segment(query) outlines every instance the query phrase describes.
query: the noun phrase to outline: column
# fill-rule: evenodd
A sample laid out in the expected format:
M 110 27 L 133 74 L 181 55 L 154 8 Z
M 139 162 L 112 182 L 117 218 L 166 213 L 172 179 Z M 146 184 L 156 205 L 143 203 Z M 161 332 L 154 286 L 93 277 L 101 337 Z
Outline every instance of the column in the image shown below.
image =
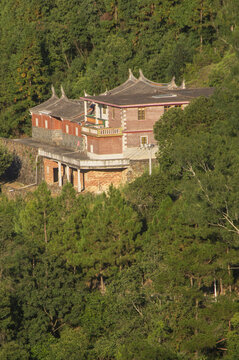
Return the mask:
M 98 118 L 101 118 L 100 109 L 100 105 L 96 103 L 95 110 L 95 117 L 96 125 L 99 123 Z
M 84 101 L 84 107 L 85 117 L 85 121 L 87 121 L 87 101 Z
M 70 174 L 69 167 L 70 166 L 66 165 L 66 171 L 67 181 L 70 182 Z
M 77 169 L 77 173 L 78 183 L 77 182 L 78 185 L 77 186 L 78 192 L 81 192 L 81 178 L 80 174 L 81 176 L 80 169 Z
M 62 180 L 61 167 L 61 163 L 62 162 L 58 161 L 58 183 L 59 187 L 62 187 Z

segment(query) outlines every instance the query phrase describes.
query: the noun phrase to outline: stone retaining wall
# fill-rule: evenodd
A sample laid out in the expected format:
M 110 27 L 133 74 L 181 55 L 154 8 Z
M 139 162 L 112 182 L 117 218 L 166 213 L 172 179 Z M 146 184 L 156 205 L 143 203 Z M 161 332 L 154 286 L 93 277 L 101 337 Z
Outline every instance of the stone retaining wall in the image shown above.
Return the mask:
M 32 135 L 33 139 L 42 141 L 49 144 L 63 146 L 67 148 L 72 149 L 83 150 L 83 141 L 82 137 L 77 136 L 63 133 L 62 130 L 54 129 L 56 130 L 42 128 L 33 126 L 32 129 Z
M 12 181 L 16 180 L 25 184 L 33 184 L 37 182 L 39 184 L 44 178 L 43 167 L 43 163 L 42 158 L 38 156 L 38 149 L 18 142 L 17 140 L 10 139 L 0 138 L 0 144 L 7 148 L 9 152 L 13 154 L 14 158 L 11 166 L 8 170 L 5 175 L 5 181 Z

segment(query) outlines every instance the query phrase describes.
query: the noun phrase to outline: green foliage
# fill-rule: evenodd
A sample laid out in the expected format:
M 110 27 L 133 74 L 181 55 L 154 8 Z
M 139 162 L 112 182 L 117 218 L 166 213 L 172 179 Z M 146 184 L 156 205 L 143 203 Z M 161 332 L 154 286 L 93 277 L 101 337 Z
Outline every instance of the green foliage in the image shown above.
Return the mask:
M 83 1 L 76 0 L 26 1 L 19 3 L 12 0 L 0 2 L 0 48 L 1 52 L 0 67 L 1 80 L 0 89 L 0 135 L 8 137 L 30 132 L 30 123 L 29 108 L 49 97 L 49 83 L 59 86 L 62 82 L 69 97 L 77 97 L 83 94 L 84 88 L 88 93 L 102 92 L 123 82 L 130 67 L 135 73 L 142 67 L 146 76 L 159 81 L 169 81 L 175 75 L 178 83 L 186 75 L 187 80 L 205 85 L 221 83 L 220 69 L 212 64 L 217 64 L 230 49 L 237 53 L 238 36 L 237 31 L 238 19 L 236 15 L 238 9 L 233 0 L 222 2 L 218 0 L 207 0 L 157 1 L 152 4 L 149 0 L 128 2 L 124 0 L 95 2 L 91 0 Z M 203 80 L 200 72 L 202 67 L 212 66 L 212 72 L 207 70 Z M 225 64 L 226 72 L 231 64 Z
M 233 360 L 238 358 L 239 354 L 238 335 L 239 337 L 239 314 L 237 311 L 232 318 L 230 322 L 230 324 L 231 330 L 230 328 L 227 334 L 227 340 L 228 352 L 226 357 L 224 358 L 228 360 Z
M 92 1 L 64 0 L 15 2 L 3 0 L 0 6 L 1 83 L 0 88 L 0 133 L 5 136 L 22 133 L 28 129 L 27 108 L 45 99 L 48 84 L 52 81 L 58 85 L 63 81 L 68 93 L 78 97 L 84 90 L 101 92 L 122 82 L 126 77 L 128 66 L 136 72 L 142 66 L 146 76 L 156 80 L 167 81 L 176 73 L 177 81 L 187 72 L 192 76 L 206 65 L 211 84 L 221 86 L 212 98 L 198 98 L 183 110 L 171 109 L 155 124 L 155 136 L 159 144 L 158 168 L 149 176 L 145 174 L 121 192 L 113 188 L 101 196 L 77 195 L 70 183 L 64 187 L 60 196 L 53 198 L 44 183 L 26 198 L 10 201 L 2 196 L 0 201 L 0 359 L 24 359 L 40 360 L 65 359 L 174 359 L 233 360 L 238 358 L 238 253 L 239 249 L 238 186 L 239 181 L 238 68 L 238 7 L 234 1 L 203 0 L 157 1 L 153 4 L 148 1 Z M 0 175 L 11 162 L 10 156 L 3 149 L 0 158 Z
M 111 187 L 108 193 L 103 199 L 98 201 L 83 222 L 83 228 L 81 233 L 82 239 L 79 245 L 79 260 L 81 265 L 87 272 L 87 278 L 92 279 L 99 276 L 102 282 L 103 277 L 109 277 L 118 271 L 134 262 L 135 242 L 136 237 L 142 228 L 136 212 L 134 212 L 121 195 L 119 191 Z
M 0 350 L 0 356 L 2 360 L 26 360 L 30 359 L 29 355 L 26 349 L 24 349 L 24 347 L 13 341 L 12 341 L 3 346 Z
M 7 149 L 2 146 L 0 148 L 0 179 L 4 174 L 7 169 L 8 169 L 11 164 L 13 159 L 13 155 L 8 152 Z

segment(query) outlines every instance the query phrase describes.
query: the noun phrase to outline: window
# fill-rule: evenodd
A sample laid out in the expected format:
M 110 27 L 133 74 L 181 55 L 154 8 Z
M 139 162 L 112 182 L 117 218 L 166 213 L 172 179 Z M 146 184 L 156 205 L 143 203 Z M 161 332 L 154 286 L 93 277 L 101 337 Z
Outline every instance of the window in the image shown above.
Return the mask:
M 148 136 L 141 136 L 140 139 L 140 146 L 144 147 L 145 146 L 148 144 Z
M 39 125 L 39 123 L 38 118 L 35 119 L 36 123 L 36 127 L 40 126 Z
M 93 145 L 90 145 L 90 152 L 93 153 L 94 152 L 93 147 Z
M 66 132 L 68 135 L 69 131 L 69 127 L 70 126 L 66 125 Z
M 76 126 L 75 131 L 75 135 L 78 136 L 78 128 Z
M 115 120 L 115 108 L 112 108 L 112 120 Z
M 106 115 L 107 106 L 106 105 L 102 105 L 102 109 L 103 115 Z
M 138 120 L 145 120 L 145 108 L 138 108 Z
M 48 129 L 48 122 L 49 121 L 45 120 L 45 128 Z
M 182 105 L 181 104 L 179 105 L 175 105 L 175 108 L 181 108 L 182 110 Z

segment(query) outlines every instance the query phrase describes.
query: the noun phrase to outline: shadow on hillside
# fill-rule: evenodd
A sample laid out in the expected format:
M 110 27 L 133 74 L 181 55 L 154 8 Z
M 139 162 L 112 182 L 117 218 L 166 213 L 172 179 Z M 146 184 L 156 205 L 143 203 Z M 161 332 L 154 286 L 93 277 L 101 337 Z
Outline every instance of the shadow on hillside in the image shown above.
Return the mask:
M 1 180 L 4 182 L 9 182 L 16 181 L 18 178 L 20 174 L 21 168 L 22 166 L 20 158 L 16 155 L 14 155 L 11 165 L 9 167 L 1 177 Z

